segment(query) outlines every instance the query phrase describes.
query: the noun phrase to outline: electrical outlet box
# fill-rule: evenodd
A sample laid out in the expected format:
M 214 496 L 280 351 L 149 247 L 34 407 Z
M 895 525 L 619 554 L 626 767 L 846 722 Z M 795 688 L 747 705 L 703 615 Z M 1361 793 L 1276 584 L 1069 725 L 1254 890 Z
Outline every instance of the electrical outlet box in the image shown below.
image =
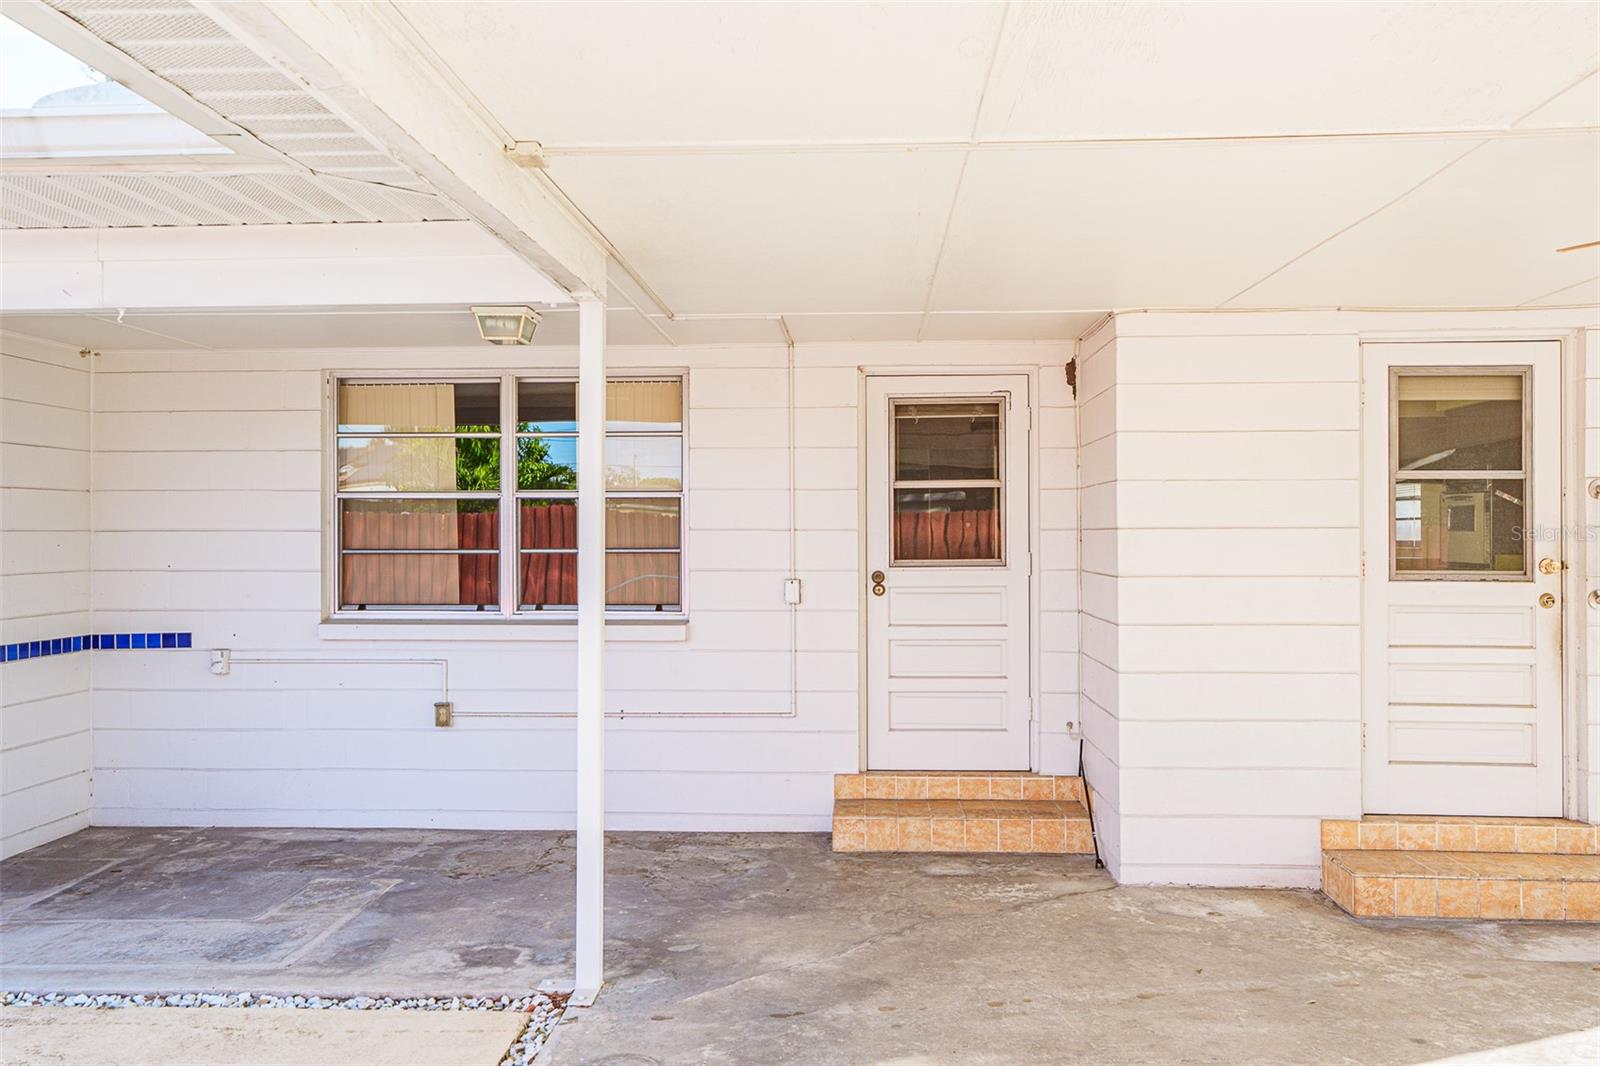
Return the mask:
M 449 727 L 453 725 L 453 702 L 443 701 L 434 703 L 436 727 Z
M 802 599 L 801 586 L 801 580 L 797 578 L 789 578 L 784 581 L 784 602 L 788 605 L 799 605 Z

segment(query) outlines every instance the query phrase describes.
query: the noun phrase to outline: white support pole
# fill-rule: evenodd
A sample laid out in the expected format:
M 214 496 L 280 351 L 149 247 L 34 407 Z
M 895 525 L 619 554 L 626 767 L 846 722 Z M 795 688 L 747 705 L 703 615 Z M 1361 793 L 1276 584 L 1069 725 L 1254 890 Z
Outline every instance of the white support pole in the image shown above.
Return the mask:
M 603 300 L 589 296 L 579 298 L 578 473 L 578 606 L 576 775 L 576 977 L 572 1003 L 582 1006 L 593 1002 L 603 981 L 604 807 L 604 689 L 605 595 L 604 433 L 606 410 L 605 306 Z

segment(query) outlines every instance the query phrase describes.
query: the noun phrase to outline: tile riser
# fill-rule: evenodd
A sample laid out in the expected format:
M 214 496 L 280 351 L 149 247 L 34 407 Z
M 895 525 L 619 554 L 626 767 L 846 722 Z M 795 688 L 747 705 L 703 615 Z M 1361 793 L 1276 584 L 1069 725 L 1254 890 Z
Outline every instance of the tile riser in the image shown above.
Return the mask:
M 1539 921 L 1600 922 L 1600 880 L 1523 879 L 1511 877 L 1390 876 L 1357 873 L 1343 866 L 1336 852 L 1323 857 L 1323 891 L 1340 907 L 1358 918 L 1469 919 L 1505 921 Z M 1520 859 L 1537 858 L 1526 856 L 1507 856 Z
M 836 775 L 833 850 L 843 852 L 1093 854 L 1092 828 L 1081 801 L 1082 781 L 1075 777 L 1050 777 L 1021 773 L 934 773 L 875 772 Z
M 1557 819 L 1521 823 L 1511 819 L 1474 822 L 1455 820 L 1438 822 L 1377 820 L 1370 817 L 1362 820 L 1324 820 L 1321 825 L 1321 847 L 1326 850 L 1584 855 L 1600 854 L 1600 827 Z
M 857 774 L 835 774 L 834 793 L 836 799 L 953 799 L 1060 800 L 1083 802 L 1084 797 L 1081 777 L 1053 777 L 1022 773 L 977 774 L 973 773 L 940 773 L 918 774 L 880 771 Z

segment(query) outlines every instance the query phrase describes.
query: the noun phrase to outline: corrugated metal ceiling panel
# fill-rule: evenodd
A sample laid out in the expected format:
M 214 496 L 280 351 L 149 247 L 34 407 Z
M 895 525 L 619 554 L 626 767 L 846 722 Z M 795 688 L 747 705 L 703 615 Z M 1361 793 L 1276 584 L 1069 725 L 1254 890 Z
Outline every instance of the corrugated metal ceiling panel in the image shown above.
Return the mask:
M 283 173 L 252 174 L 130 174 L 0 175 L 0 228 L 109 228 L 143 226 L 187 226 L 439 221 L 461 219 L 461 212 L 437 196 L 340 178 Z

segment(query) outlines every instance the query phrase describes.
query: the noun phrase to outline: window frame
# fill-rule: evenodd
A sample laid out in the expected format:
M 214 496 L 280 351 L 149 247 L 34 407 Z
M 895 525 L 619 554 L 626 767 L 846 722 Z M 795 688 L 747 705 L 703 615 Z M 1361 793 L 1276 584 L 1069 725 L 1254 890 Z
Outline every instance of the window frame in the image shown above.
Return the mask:
M 940 568 L 978 568 L 1001 569 L 1007 566 L 1009 472 L 1008 467 L 1009 395 L 985 394 L 981 395 L 910 395 L 889 397 L 888 484 L 888 513 L 891 523 L 887 555 L 889 569 Z M 997 413 L 996 466 L 997 477 L 993 479 L 932 479 L 924 481 L 903 481 L 898 478 L 898 407 L 917 403 L 956 404 L 995 404 Z M 903 490 L 909 491 L 966 488 L 995 490 L 998 526 L 998 554 L 995 558 L 972 559 L 896 559 L 893 524 L 896 520 L 896 495 Z
M 1534 578 L 1533 549 L 1524 539 L 1523 546 L 1523 568 L 1519 571 L 1469 570 L 1402 570 L 1398 568 L 1397 545 L 1397 486 L 1400 481 L 1487 481 L 1521 479 L 1525 502 L 1533 499 L 1534 473 L 1532 466 L 1532 411 L 1533 367 L 1528 364 L 1513 365 L 1391 365 L 1388 369 L 1387 420 L 1388 524 L 1387 528 L 1389 581 L 1532 582 Z M 1514 376 L 1521 378 L 1521 464 L 1519 470 L 1478 470 L 1438 469 L 1399 471 L 1399 382 L 1402 377 L 1463 377 Z
M 520 502 L 525 498 L 577 498 L 577 490 L 520 489 L 517 483 L 517 440 L 526 437 L 564 436 L 545 432 L 521 433 L 517 415 L 519 381 L 577 382 L 576 367 L 535 367 L 504 369 L 355 369 L 326 371 L 324 384 L 323 453 L 323 619 L 325 623 L 437 624 L 537 626 L 575 626 L 576 607 L 562 606 L 524 609 L 521 604 Z M 499 603 L 496 607 L 438 606 L 346 608 L 342 603 L 341 501 L 348 498 L 373 498 L 377 493 L 345 492 L 338 490 L 339 388 L 342 384 L 469 383 L 496 382 L 500 388 L 500 488 L 496 495 L 499 517 L 498 581 Z M 676 491 L 659 489 L 606 491 L 606 499 L 634 497 L 677 499 L 679 512 L 679 547 L 652 551 L 677 553 L 679 563 L 679 604 L 675 610 L 607 605 L 607 623 L 684 624 L 689 617 L 689 374 L 685 367 L 666 368 L 632 368 L 607 374 L 608 382 L 676 380 L 680 388 L 679 430 L 606 434 L 625 437 L 648 436 L 678 439 L 680 452 L 680 486 Z M 480 498 L 484 493 L 397 493 L 382 493 L 382 498 Z M 461 434 L 445 433 L 431 436 L 455 437 Z

